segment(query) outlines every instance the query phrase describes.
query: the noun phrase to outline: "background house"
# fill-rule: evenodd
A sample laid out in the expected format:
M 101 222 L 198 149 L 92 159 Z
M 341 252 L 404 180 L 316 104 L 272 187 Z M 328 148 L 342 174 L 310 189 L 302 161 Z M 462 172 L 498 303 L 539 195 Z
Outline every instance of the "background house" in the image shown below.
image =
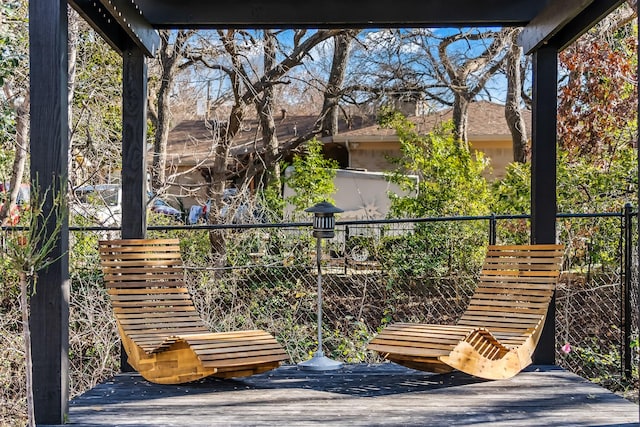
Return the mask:
M 215 145 L 225 130 L 226 123 L 211 119 L 202 119 L 185 120 L 179 123 L 170 131 L 167 148 L 167 174 L 170 186 L 167 192 L 180 201 L 187 207 L 195 203 L 203 203 L 207 198 L 205 189 L 210 167 L 212 167 Z M 257 119 L 247 118 L 243 122 L 240 132 L 235 136 L 228 160 L 228 168 L 231 173 L 241 164 L 237 161 L 251 155 L 263 147 L 262 137 Z M 276 119 L 277 137 L 281 144 L 308 133 L 315 127 L 318 117 L 315 115 L 288 115 L 283 111 L 280 118 Z M 342 120 L 340 124 L 340 132 L 348 130 L 350 126 L 361 127 L 370 125 L 374 123 L 374 118 L 362 117 L 355 117 L 349 124 Z M 152 156 L 148 156 L 149 162 Z
M 182 121 L 170 131 L 167 152 L 167 174 L 171 183 L 168 193 L 181 200 L 185 207 L 206 201 L 206 185 L 215 145 L 226 125 L 215 120 L 198 119 Z M 336 160 L 342 169 L 351 169 L 372 172 L 386 172 L 394 168 L 387 158 L 400 156 L 400 143 L 394 130 L 379 128 L 373 116 L 354 115 L 347 121 L 340 121 L 340 134 L 323 138 L 325 156 Z M 486 173 L 488 179 L 498 179 L 504 176 L 506 165 L 514 160 L 511 135 L 504 116 L 504 105 L 482 101 L 471 103 L 469 107 L 468 132 L 471 148 L 483 152 L 490 160 L 491 167 Z M 242 131 L 235 137 L 228 164 L 231 172 L 238 164 L 237 159 L 250 155 L 263 146 L 257 120 L 248 119 L 243 122 Z M 406 101 L 396 106 L 415 123 L 419 133 L 428 133 L 438 125 L 451 119 L 453 112 L 449 109 L 426 114 L 421 101 Z M 288 115 L 284 113 L 276 122 L 278 140 L 283 143 L 306 133 L 314 127 L 317 117 Z M 531 126 L 530 112 L 525 111 L 525 120 L 529 134 Z
M 342 167 L 372 171 L 387 171 L 394 167 L 387 159 L 400 156 L 400 144 L 397 136 L 392 129 L 382 129 L 374 122 L 367 126 L 348 130 L 337 135 L 324 138 L 327 155 L 339 161 Z M 488 179 L 498 179 L 504 177 L 506 165 L 513 161 L 513 153 L 512 138 L 505 118 L 504 105 L 483 101 L 469 104 L 468 127 L 468 138 L 472 150 L 483 152 L 490 160 L 490 169 L 485 173 Z M 421 113 L 424 109 L 418 103 L 405 103 L 404 110 L 408 117 L 416 126 L 417 133 L 424 134 L 432 131 L 437 125 L 452 119 L 452 108 L 429 114 L 415 114 L 415 112 Z M 529 136 L 531 131 L 531 113 L 525 110 L 525 121 Z

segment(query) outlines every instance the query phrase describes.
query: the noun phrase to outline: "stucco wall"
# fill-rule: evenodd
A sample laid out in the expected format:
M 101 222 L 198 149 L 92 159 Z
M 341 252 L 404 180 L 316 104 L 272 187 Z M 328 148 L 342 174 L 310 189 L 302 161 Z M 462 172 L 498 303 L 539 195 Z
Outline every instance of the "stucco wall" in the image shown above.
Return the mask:
M 401 155 L 399 142 L 359 142 L 354 148 L 353 143 L 349 149 L 349 166 L 354 169 L 360 169 L 377 172 L 394 170 L 395 166 L 387 160 L 390 157 L 398 157 Z M 498 179 L 504 177 L 506 165 L 513 161 L 512 146 L 511 141 L 497 140 L 478 140 L 470 142 L 471 148 L 483 152 L 490 160 L 490 168 L 483 174 L 489 179 Z
M 490 159 L 490 169 L 483 174 L 490 180 L 503 178 L 505 174 L 507 165 L 513 161 L 513 150 L 511 140 L 477 140 L 471 142 L 471 149 L 483 152 L 485 156 Z

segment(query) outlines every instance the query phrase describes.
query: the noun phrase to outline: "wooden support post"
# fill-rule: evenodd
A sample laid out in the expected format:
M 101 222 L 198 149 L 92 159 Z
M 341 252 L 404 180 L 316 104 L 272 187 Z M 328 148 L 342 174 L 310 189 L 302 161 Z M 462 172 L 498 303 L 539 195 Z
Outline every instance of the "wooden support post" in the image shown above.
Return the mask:
M 123 50 L 123 124 L 122 147 L 122 170 L 121 174 L 122 190 L 122 221 L 121 225 L 122 239 L 146 238 L 146 205 L 147 201 L 146 168 L 146 138 L 147 66 L 144 54 L 139 48 L 132 45 L 129 49 Z M 120 363 L 122 372 L 130 372 L 134 371 L 127 361 L 127 355 L 122 345 Z
M 132 47 L 123 52 L 123 120 L 122 153 L 122 238 L 144 238 L 146 234 L 146 206 L 147 202 L 146 167 L 146 135 L 147 70 L 146 61 L 143 53 L 138 47 Z
M 44 205 L 45 211 L 53 208 L 54 192 L 66 192 L 68 159 L 68 90 L 67 81 L 68 69 L 67 36 L 67 0 L 30 0 L 29 5 L 30 68 L 30 118 L 31 180 L 39 184 L 38 194 L 47 196 Z M 45 270 L 39 273 L 36 291 L 30 302 L 31 311 L 30 326 L 32 341 L 34 404 L 35 421 L 39 424 L 64 424 L 68 406 L 68 360 L 69 292 L 68 253 L 68 218 L 65 213 L 62 227 L 55 247 L 49 256 L 57 260 Z M 55 217 L 43 225 L 45 233 L 50 233 L 54 226 Z
M 557 100 L 557 82 L 558 50 L 554 47 L 546 45 L 533 53 L 533 90 L 531 184 L 531 239 L 533 244 L 555 243 L 557 205 L 556 186 Z M 555 364 L 555 295 L 550 304 L 545 321 L 543 332 L 533 357 L 534 364 Z

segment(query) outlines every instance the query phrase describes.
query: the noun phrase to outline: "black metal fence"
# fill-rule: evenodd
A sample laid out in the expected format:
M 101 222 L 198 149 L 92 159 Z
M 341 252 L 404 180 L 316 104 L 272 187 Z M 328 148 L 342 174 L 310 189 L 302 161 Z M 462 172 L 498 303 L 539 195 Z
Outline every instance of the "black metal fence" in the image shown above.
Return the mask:
M 492 215 L 488 216 L 337 222 L 335 237 L 322 242 L 324 351 L 329 357 L 347 362 L 378 362 L 379 357 L 365 349 L 367 342 L 386 324 L 397 321 L 453 323 L 464 310 L 473 291 L 487 243 L 510 244 L 529 242 L 529 218 L 525 216 Z M 198 308 L 212 329 L 261 328 L 271 331 L 287 350 L 293 363 L 307 359 L 316 349 L 316 242 L 311 236 L 311 223 L 196 226 L 161 225 L 149 227 L 149 237 L 178 237 L 181 243 L 188 284 Z M 558 214 L 557 240 L 566 246 L 563 272 L 556 295 L 557 364 L 611 389 L 637 398 L 638 376 L 638 297 L 637 234 L 633 224 L 637 215 L 628 205 L 623 212 L 596 214 Z M 79 393 L 118 370 L 119 348 L 116 330 L 98 270 L 97 239 L 119 237 L 119 230 L 99 228 L 72 228 L 69 256 L 72 280 L 70 334 L 73 393 Z M 3 303 L 0 330 L 4 334 L 14 330 L 7 319 L 9 305 Z

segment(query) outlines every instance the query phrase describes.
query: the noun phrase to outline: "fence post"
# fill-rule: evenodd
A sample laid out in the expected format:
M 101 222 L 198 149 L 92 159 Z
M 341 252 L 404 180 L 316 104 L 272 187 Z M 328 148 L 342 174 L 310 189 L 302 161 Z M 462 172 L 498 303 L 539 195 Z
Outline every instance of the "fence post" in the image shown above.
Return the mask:
M 624 274 L 623 278 L 624 302 L 624 375 L 625 379 L 630 380 L 632 376 L 631 361 L 631 280 L 632 258 L 632 207 L 630 203 L 626 203 L 624 207 Z
M 496 244 L 497 236 L 497 229 L 496 231 L 497 225 L 496 217 L 495 213 L 492 213 L 489 220 L 489 243 L 490 245 L 494 245 Z
M 348 249 L 347 244 L 347 243 L 349 239 L 350 230 L 348 225 L 345 226 L 344 239 L 343 245 L 344 251 L 344 274 L 346 275 L 348 271 L 348 267 L 349 265 L 347 249 Z

